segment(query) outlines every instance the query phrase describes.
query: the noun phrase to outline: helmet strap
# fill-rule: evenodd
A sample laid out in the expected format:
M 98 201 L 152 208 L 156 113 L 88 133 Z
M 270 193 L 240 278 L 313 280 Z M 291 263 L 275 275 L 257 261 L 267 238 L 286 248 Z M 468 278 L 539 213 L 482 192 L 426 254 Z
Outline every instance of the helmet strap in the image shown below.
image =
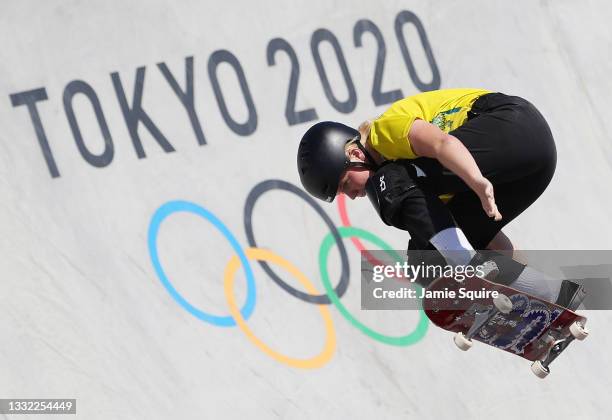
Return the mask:
M 356 168 L 356 167 L 369 169 L 370 170 L 376 170 L 377 168 L 370 164 L 365 162 L 348 162 L 348 165 L 347 163 L 346 168 Z
M 364 167 L 375 171 L 379 169 L 379 166 L 368 151 L 367 151 L 365 147 L 361 142 L 361 138 L 359 135 L 359 139 L 358 137 L 355 142 L 357 146 L 364 154 L 366 158 L 367 162 L 362 163 L 358 162 L 350 162 L 353 163 L 357 163 L 357 165 L 352 165 L 352 164 L 349 166 L 355 166 Z

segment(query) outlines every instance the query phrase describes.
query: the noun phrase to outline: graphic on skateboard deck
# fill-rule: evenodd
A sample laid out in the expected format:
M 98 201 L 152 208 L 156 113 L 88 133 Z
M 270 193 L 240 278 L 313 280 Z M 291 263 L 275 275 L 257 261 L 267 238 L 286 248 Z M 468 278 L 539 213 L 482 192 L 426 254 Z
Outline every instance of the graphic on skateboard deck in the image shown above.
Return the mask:
M 439 327 L 456 333 L 454 342 L 461 350 L 468 350 L 472 345 L 472 339 L 517 355 L 533 362 L 532 371 L 539 377 L 544 378 L 550 371 L 548 366 L 574 339 L 583 340 L 589 334 L 585 327 L 586 318 L 568 309 L 504 285 L 498 284 L 473 276 L 459 282 L 452 277 L 442 277 L 435 280 L 426 288 L 427 293 L 422 302 L 423 309 L 430 320 Z M 492 297 L 494 291 L 498 292 L 498 297 Z

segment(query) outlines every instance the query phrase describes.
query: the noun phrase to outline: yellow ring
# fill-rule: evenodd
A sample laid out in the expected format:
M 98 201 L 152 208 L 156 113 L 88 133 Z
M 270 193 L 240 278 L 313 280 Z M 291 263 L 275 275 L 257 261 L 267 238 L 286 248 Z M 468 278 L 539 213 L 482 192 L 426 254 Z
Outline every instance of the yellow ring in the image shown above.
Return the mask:
M 249 328 L 238 307 L 233 291 L 235 274 L 240 265 L 240 261 L 237 256 L 233 256 L 225 268 L 224 277 L 224 289 L 230 312 L 239 327 L 253 344 L 272 358 L 291 367 L 309 369 L 321 367 L 332 358 L 336 345 L 336 336 L 330 311 L 326 305 L 317 305 L 324 321 L 326 333 L 326 342 L 321 353 L 311 358 L 301 359 L 287 356 L 272 349 L 255 335 Z M 245 250 L 247 258 L 276 264 L 283 268 L 297 279 L 309 293 L 316 295 L 317 291 L 312 283 L 290 262 L 268 250 L 256 248 L 249 248 Z

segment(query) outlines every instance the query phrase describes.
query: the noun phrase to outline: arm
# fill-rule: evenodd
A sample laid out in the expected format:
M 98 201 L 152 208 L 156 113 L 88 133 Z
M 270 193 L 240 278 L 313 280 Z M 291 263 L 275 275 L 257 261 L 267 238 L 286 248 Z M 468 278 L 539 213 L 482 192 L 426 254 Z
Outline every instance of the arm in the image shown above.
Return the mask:
M 495 204 L 493 186 L 482 174 L 471 154 L 457 138 L 444 132 L 434 125 L 417 118 L 412 125 L 408 135 L 413 151 L 419 156 L 435 158 L 445 167 L 461 178 L 480 198 L 484 209 L 489 217 L 494 217 L 496 221 L 501 220 L 501 216 Z

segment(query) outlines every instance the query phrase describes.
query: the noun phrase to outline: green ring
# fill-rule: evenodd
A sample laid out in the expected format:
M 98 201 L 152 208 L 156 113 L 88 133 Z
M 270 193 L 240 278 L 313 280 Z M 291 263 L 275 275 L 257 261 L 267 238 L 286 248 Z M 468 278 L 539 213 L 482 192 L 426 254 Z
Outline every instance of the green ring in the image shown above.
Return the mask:
M 379 333 L 366 326 L 354 317 L 341 302 L 339 298 L 334 290 L 329 278 L 327 262 L 330 250 L 335 243 L 334 237 L 329 232 L 322 242 L 319 253 L 319 263 L 322 281 L 327 295 L 331 301 L 345 318 L 354 326 L 362 332 L 373 339 L 386 344 L 398 346 L 406 346 L 415 344 L 423 339 L 428 329 L 429 320 L 423 310 L 419 309 L 420 315 L 420 319 L 414 331 L 409 334 L 402 336 L 390 336 Z M 353 237 L 358 237 L 374 244 L 386 251 L 389 255 L 393 255 L 396 260 L 400 261 L 399 255 L 392 251 L 391 247 L 382 240 L 370 232 L 354 227 L 338 227 L 339 234 L 342 238 Z

